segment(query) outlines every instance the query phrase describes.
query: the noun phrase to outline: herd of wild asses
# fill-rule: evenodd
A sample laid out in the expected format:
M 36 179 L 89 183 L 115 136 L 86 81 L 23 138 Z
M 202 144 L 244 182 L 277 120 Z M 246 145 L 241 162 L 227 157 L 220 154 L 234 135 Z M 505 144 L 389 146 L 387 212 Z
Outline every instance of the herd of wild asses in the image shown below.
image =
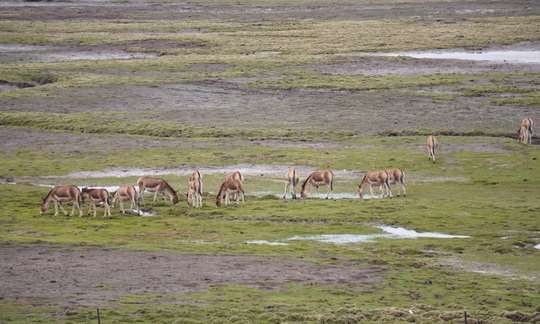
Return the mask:
M 61 203 L 68 201 L 74 201 L 71 216 L 75 213 L 75 209 L 79 209 L 79 217 L 83 216 L 82 205 L 87 198 L 89 202 L 88 215 L 93 210 L 96 218 L 96 202 L 104 205 L 104 217 L 111 216 L 110 209 L 118 203 L 121 213 L 125 214 L 124 202 L 129 201 L 131 205 L 129 213 L 135 208 L 138 215 L 140 211 L 140 202 L 145 206 L 144 196 L 145 190 L 154 194 L 152 205 L 153 207 L 159 194 L 163 195 L 164 202 L 168 205 L 166 195 L 170 197 L 171 203 L 175 205 L 179 203 L 177 192 L 164 179 L 144 176 L 137 179 L 138 192 L 134 185 L 122 185 L 112 194 L 105 188 L 80 188 L 74 185 L 55 186 L 42 201 L 40 211 L 42 215 L 47 211 L 50 202 L 54 201 L 55 211 L 54 216 L 58 215 L 58 206 L 67 217 L 68 214 Z M 399 197 L 402 189 L 404 198 L 406 196 L 405 175 L 401 168 L 393 168 L 395 169 L 371 171 L 367 172 L 358 186 L 358 193 L 360 198 L 364 197 L 365 188 L 369 185 L 371 196 L 373 196 L 373 186 L 379 186 L 382 197 L 393 197 L 390 184 L 396 184 Z M 229 174 L 221 185 L 215 199 L 215 207 L 221 207 L 223 202 L 227 207 L 231 202 L 231 197 L 236 198 L 236 207 L 241 199 L 244 206 L 244 177 L 238 170 Z M 313 187 L 318 191 L 319 186 L 326 185 L 327 189 L 326 199 L 333 198 L 333 185 L 334 175 L 331 170 L 312 172 L 302 184 L 300 196 L 302 199 L 312 195 Z M 195 208 L 202 207 L 203 188 L 202 175 L 200 171 L 195 171 L 189 176 L 188 191 L 185 195 L 186 201 L 189 206 Z M 285 186 L 284 199 L 288 189 L 292 199 L 297 199 L 297 188 L 300 178 L 297 170 L 293 169 L 284 174 Z M 517 132 L 517 141 L 529 145 L 532 141 L 532 130 L 533 122 L 531 118 L 524 118 Z M 439 140 L 434 136 L 430 135 L 427 140 L 428 159 L 435 163 L 436 159 L 435 155 Z

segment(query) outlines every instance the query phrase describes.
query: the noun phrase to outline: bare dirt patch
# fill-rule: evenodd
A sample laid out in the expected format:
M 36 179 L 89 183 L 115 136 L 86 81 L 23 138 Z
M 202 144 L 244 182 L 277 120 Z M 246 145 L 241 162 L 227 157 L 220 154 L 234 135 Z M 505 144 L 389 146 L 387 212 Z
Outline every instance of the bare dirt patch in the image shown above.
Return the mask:
M 372 291 L 378 283 L 384 279 L 384 271 L 375 267 L 332 265 L 318 265 L 305 261 L 295 259 L 258 256 L 227 256 L 182 254 L 158 252 L 117 250 L 97 248 L 83 248 L 79 247 L 75 250 L 65 246 L 58 246 L 46 243 L 34 243 L 21 246 L 12 246 L 8 243 L 0 243 L 1 264 L 0 269 L 0 289 L 2 298 L 18 299 L 33 298 L 51 298 L 56 300 L 53 304 L 61 307 L 102 305 L 127 295 L 145 293 L 183 295 L 207 290 L 210 285 L 248 285 L 264 290 L 282 289 L 285 284 L 334 285 L 352 284 L 365 291 Z M 179 299 L 171 303 L 180 303 L 189 302 Z

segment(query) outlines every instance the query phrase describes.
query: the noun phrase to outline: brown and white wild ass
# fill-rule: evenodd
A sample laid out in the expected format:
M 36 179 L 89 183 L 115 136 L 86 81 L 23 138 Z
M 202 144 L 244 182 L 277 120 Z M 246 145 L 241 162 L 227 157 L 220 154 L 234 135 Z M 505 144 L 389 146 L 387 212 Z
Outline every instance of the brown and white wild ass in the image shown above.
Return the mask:
M 523 119 L 523 120 L 517 133 L 517 141 L 526 144 L 531 144 L 532 142 L 532 131 L 533 123 L 532 119 L 527 117 L 527 118 Z
M 285 188 L 284 192 L 283 199 L 285 199 L 287 190 L 289 187 L 292 198 L 292 199 L 296 199 L 296 196 L 297 186 L 299 182 L 299 174 L 297 170 L 293 169 L 286 173 L 284 177 L 285 181 Z
M 367 172 L 362 181 L 358 186 L 359 197 L 363 198 L 366 186 L 369 185 L 370 189 L 371 197 L 373 197 L 373 186 L 376 185 L 380 186 L 381 190 L 381 197 L 384 197 L 385 191 L 390 198 L 392 198 L 392 194 L 389 183 L 389 176 L 387 171 L 383 170 L 373 171 Z
M 430 135 L 427 140 L 427 145 L 429 153 L 428 158 L 428 162 L 431 158 L 433 161 L 434 164 L 435 162 L 435 152 L 438 146 L 438 141 L 435 137 L 435 136 Z
M 187 203 L 190 207 L 197 208 L 200 206 L 202 209 L 203 184 L 201 180 L 200 179 L 196 179 L 189 182 L 188 191 L 186 195 L 186 199 Z
M 189 178 L 189 182 L 190 182 L 194 180 L 202 180 L 202 176 L 203 177 L 201 172 L 197 170 L 195 171 L 191 174 Z
M 242 181 L 238 180 L 229 180 L 224 182 L 223 182 L 216 196 L 216 207 L 219 208 L 222 204 L 222 200 L 225 200 L 225 206 L 228 206 L 230 203 L 230 198 L 231 194 L 236 194 L 236 205 L 238 207 L 239 199 L 241 199 L 244 206 L 245 206 L 243 185 Z
M 405 177 L 404 171 L 400 168 L 396 168 L 392 169 L 386 170 L 389 176 L 389 184 L 396 184 L 396 185 L 398 189 L 398 193 L 397 195 L 399 198 L 401 189 L 402 187 L 403 191 L 403 196 L 406 197 L 406 190 L 404 180 L 404 175 Z M 382 188 L 381 186 L 381 190 L 382 192 Z
M 313 187 L 317 188 L 317 193 L 319 197 L 319 185 L 326 185 L 328 186 L 326 199 L 333 198 L 333 182 L 334 176 L 333 172 L 329 170 L 321 171 L 311 173 L 309 177 L 305 180 L 302 186 L 301 194 L 301 198 L 305 198 L 308 193 L 308 187 L 309 189 L 309 195 L 311 198 Z
M 164 180 L 160 178 L 156 178 L 144 176 L 137 179 L 137 184 L 139 188 L 139 199 L 145 206 L 144 195 L 144 191 L 154 192 L 154 198 L 152 204 L 153 207 L 159 193 L 162 193 L 165 204 L 168 205 L 168 203 L 165 194 L 167 194 L 170 198 L 172 203 L 175 205 L 179 203 L 177 192 Z
M 73 208 L 70 216 L 73 216 L 76 207 L 79 209 L 79 217 L 82 217 L 83 215 L 80 199 L 81 194 L 80 190 L 77 186 L 73 185 L 68 185 L 64 186 L 55 186 L 42 201 L 40 209 L 40 214 L 43 215 L 48 208 L 51 199 L 54 203 L 55 207 L 55 212 L 54 216 L 58 216 L 58 205 L 67 217 L 68 214 L 63 207 L 62 202 L 73 201 Z
M 101 188 L 82 188 L 81 195 L 82 201 L 84 204 L 85 199 L 88 198 L 90 202 L 89 205 L 88 215 L 90 215 L 93 206 L 94 214 L 95 218 L 97 213 L 96 210 L 96 203 L 103 203 L 105 211 L 103 217 L 107 217 L 107 215 L 111 217 L 109 201 L 110 195 L 107 189 Z
M 244 178 L 243 174 L 239 171 L 235 171 L 230 173 L 226 176 L 225 181 L 234 180 L 238 180 L 242 182 L 242 183 L 244 182 Z M 234 199 L 237 200 L 237 195 L 238 194 L 234 193 Z
M 111 205 L 113 208 L 116 206 L 116 202 L 119 201 L 119 207 L 122 214 L 125 214 L 124 201 L 130 200 L 131 204 L 129 213 L 130 215 L 135 205 L 137 207 L 136 211 L 139 216 L 139 208 L 136 188 L 132 185 L 123 185 L 118 188 L 112 195 L 112 201 Z

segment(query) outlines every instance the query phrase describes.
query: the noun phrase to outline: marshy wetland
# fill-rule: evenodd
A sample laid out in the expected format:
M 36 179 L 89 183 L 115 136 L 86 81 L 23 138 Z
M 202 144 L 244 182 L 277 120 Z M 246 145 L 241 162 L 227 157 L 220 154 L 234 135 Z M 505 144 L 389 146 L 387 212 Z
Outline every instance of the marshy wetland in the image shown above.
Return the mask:
M 538 52 L 540 48 L 540 4 L 536 1 L 353 1 L 349 2 L 297 1 L 110 1 L 2 1 L 0 9 L 0 323 L 97 323 L 97 307 L 102 323 L 463 323 L 466 312 L 468 323 L 540 323 L 540 151 L 536 134 L 531 145 L 517 143 L 515 136 L 522 118 L 530 117 L 540 125 L 540 63 L 528 60 L 514 60 L 417 57 L 405 53 L 439 53 Z M 112 210 L 112 218 L 86 216 L 88 205 L 83 206 L 84 217 L 53 216 L 54 207 L 39 215 L 40 202 L 54 184 L 114 188 L 146 175 L 162 177 L 183 197 L 189 173 L 198 169 L 204 174 L 203 209 L 190 209 L 182 198 L 180 204 L 166 206 L 160 197 L 155 206 L 141 206 L 144 217 Z M 303 180 L 315 170 L 333 169 L 335 199 L 283 199 L 283 175 L 294 166 Z M 359 199 L 357 187 L 366 171 L 399 167 L 406 172 L 407 197 Z M 245 173 L 246 207 L 215 208 L 215 195 L 227 172 L 237 170 Z M 425 137 L 434 133 L 440 142 L 436 163 L 429 163 Z

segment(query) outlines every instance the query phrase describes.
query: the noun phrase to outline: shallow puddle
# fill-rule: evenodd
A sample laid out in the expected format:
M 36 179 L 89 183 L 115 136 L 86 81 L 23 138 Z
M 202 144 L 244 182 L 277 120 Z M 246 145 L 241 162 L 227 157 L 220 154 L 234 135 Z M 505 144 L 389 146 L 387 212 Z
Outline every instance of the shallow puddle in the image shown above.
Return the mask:
M 452 235 L 434 232 L 427 232 L 419 233 L 415 231 L 399 227 L 383 226 L 375 226 L 381 229 L 386 233 L 378 234 L 331 234 L 309 235 L 300 235 L 285 239 L 282 241 L 275 241 L 273 242 L 261 240 L 254 240 L 244 242 L 250 244 L 286 245 L 289 245 L 284 241 L 311 240 L 326 243 L 340 244 L 373 242 L 377 239 L 397 239 L 436 238 L 441 238 L 445 239 L 456 238 L 470 238 L 470 236 L 460 235 Z
M 436 51 L 414 52 L 406 52 L 390 53 L 380 54 L 383 56 L 405 56 L 417 58 L 440 59 L 454 59 L 463 60 L 486 61 L 513 63 L 540 63 L 540 51 L 510 51 Z

